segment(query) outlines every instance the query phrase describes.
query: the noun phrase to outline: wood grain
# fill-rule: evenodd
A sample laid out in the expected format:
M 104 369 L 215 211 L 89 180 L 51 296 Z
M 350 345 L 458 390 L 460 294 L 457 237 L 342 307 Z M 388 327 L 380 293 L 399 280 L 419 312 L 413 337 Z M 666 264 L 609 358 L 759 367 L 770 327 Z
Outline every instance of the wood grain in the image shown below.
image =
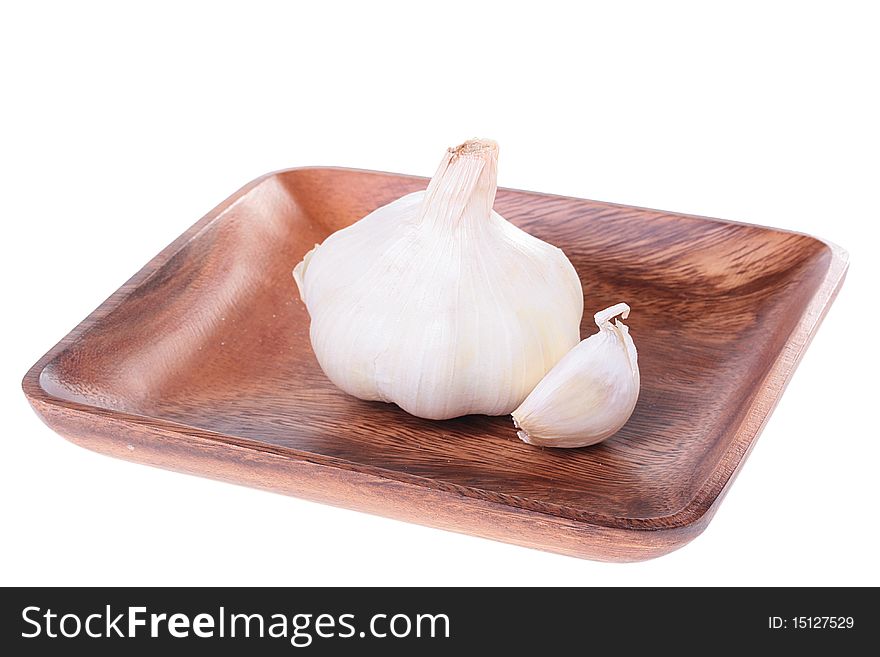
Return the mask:
M 391 199 L 426 186 L 425 178 L 331 168 L 303 168 L 267 175 L 244 187 L 173 242 L 32 367 L 22 384 L 30 403 L 50 427 L 79 445 L 113 456 L 435 526 L 582 557 L 607 560 L 639 560 L 664 554 L 688 542 L 705 528 L 757 436 L 846 275 L 846 254 L 838 247 L 804 235 L 755 226 L 592 201 L 499 189 L 495 208 L 511 222 L 564 249 L 581 276 L 585 292 L 584 335 L 590 334 L 593 312 L 622 300 L 634 308 L 628 323 L 639 350 L 643 392 L 630 422 L 615 436 L 599 446 L 574 450 L 540 449 L 518 441 L 509 419 L 472 416 L 444 422 L 420 420 L 391 405 L 365 402 L 345 396 L 322 375 L 308 343 L 308 316 L 297 295 L 290 270 L 315 243 Z

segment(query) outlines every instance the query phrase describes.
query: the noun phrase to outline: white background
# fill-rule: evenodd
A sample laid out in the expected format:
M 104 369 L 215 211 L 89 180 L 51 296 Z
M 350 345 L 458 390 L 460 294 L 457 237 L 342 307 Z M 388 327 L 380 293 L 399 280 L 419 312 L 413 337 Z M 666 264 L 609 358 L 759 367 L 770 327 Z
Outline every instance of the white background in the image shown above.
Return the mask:
M 682 3 L 489 3 L 444 1 L 436 3 L 179 3 L 6 3 L 0 11 L 0 181 L 2 185 L 2 454 L 0 458 L 0 583 L 7 584 L 698 584 L 879 584 L 877 561 L 878 468 L 877 377 L 878 198 L 880 135 L 878 19 L 868 2 Z M 477 134 L 501 142 L 500 185 L 747 221 L 817 234 L 850 250 L 849 278 L 740 476 L 705 533 L 688 546 L 656 561 L 627 565 L 595 563 L 435 530 L 110 459 L 76 447 L 50 432 L 28 407 L 19 384 L 29 366 L 165 245 L 241 185 L 264 172 L 290 166 L 330 164 L 431 175 L 445 148 Z

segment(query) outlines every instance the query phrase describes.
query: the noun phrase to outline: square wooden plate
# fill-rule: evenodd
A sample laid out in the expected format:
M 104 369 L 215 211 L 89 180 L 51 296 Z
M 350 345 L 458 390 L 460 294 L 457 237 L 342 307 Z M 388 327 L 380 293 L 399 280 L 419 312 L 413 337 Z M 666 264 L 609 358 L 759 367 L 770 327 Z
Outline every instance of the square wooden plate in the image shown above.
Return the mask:
M 50 427 L 77 444 L 113 456 L 425 524 L 582 557 L 609 560 L 639 560 L 664 554 L 688 542 L 704 529 L 753 444 L 843 280 L 847 265 L 845 251 L 812 237 L 762 227 L 585 200 L 499 189 L 495 208 L 510 221 L 565 251 L 582 277 L 585 294 L 584 336 L 594 332 L 592 313 L 622 300 L 634 308 L 628 323 L 640 353 L 642 392 L 633 416 L 623 430 L 600 446 L 573 450 L 540 449 L 518 441 L 509 418 L 474 416 L 440 422 L 420 420 L 391 405 L 359 401 L 340 392 L 322 375 L 309 344 L 307 314 L 297 295 L 290 271 L 308 249 L 334 231 L 403 194 L 426 187 L 424 178 L 333 168 L 302 168 L 267 175 L 245 186 L 174 241 L 33 366 L 22 383 L 30 403 Z

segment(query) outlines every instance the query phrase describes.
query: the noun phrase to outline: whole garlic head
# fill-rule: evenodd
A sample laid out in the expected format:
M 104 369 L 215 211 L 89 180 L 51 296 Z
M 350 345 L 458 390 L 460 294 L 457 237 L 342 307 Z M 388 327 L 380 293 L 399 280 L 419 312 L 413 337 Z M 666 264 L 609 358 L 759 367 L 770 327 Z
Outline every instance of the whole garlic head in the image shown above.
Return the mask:
M 496 189 L 498 146 L 490 140 L 472 140 L 448 151 L 425 191 L 408 194 L 335 233 L 310 252 L 292 273 L 311 318 L 310 337 L 317 359 L 328 378 L 344 391 L 360 399 L 393 402 L 413 415 L 430 419 L 446 419 L 468 414 L 504 415 L 516 408 L 542 378 L 579 340 L 579 326 L 583 310 L 583 294 L 579 277 L 563 251 L 520 230 L 492 210 Z
M 595 320 L 600 331 L 584 340 L 559 361 L 512 414 L 520 439 L 529 444 L 552 447 L 581 447 L 598 443 L 616 433 L 631 416 L 639 396 L 640 380 L 636 349 L 627 326 L 613 318 L 619 315 L 626 320 L 631 308 L 624 302 L 596 313 Z

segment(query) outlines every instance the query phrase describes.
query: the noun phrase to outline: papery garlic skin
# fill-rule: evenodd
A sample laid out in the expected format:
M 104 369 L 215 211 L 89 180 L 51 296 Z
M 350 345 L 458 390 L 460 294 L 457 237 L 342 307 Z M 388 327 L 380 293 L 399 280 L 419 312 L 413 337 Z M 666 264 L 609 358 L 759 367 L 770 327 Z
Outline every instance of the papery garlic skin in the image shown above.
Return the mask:
M 544 375 L 579 341 L 579 326 L 583 310 L 583 294 L 579 277 L 563 251 L 520 230 L 492 210 L 496 189 L 498 145 L 488 140 L 472 140 L 447 152 L 426 191 L 408 194 L 335 233 L 309 253 L 294 271 L 294 277 L 311 319 L 310 335 L 313 349 L 326 376 L 341 389 L 357 398 L 395 403 L 411 414 L 428 419 L 446 419 L 468 414 L 504 415 L 518 406 Z
M 637 402 L 640 386 L 637 351 L 628 329 L 620 320 L 610 321 L 617 316 L 627 319 L 630 309 L 627 304 L 621 303 L 595 314 L 595 319 L 599 332 L 585 339 L 561 359 L 512 414 L 520 439 L 529 444 L 551 447 L 581 447 L 596 444 L 616 433 L 629 419 Z

